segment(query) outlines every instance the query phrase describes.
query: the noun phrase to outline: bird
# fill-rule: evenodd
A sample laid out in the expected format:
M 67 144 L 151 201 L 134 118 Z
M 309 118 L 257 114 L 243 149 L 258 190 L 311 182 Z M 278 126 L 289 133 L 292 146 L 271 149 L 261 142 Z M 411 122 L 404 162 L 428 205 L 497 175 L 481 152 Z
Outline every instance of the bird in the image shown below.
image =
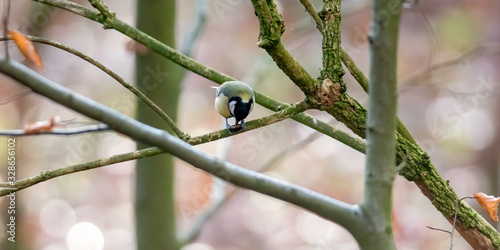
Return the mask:
M 253 109 L 255 96 L 252 88 L 246 84 L 240 81 L 226 81 L 220 87 L 213 87 L 217 89 L 215 101 L 215 107 L 219 114 L 226 119 L 226 127 L 230 134 L 231 132 L 231 127 L 228 123 L 228 118 L 234 117 L 236 121 L 233 130 L 241 121 L 241 127 L 243 131 L 245 131 L 246 125 L 244 120 Z

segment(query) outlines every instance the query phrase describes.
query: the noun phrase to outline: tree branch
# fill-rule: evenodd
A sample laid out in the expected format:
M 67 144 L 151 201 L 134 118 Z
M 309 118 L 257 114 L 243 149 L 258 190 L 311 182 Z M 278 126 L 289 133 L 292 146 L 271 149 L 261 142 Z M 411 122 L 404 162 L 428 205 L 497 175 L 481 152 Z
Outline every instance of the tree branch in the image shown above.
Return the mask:
M 117 19 L 113 22 L 113 28 L 118 31 L 142 44 L 163 56 L 185 68 L 201 76 L 220 84 L 227 81 L 237 80 L 225 74 L 212 69 L 184 55 L 172 48 L 160 42 L 141 31 Z M 344 132 L 307 114 L 299 114 L 291 118 L 329 136 L 361 152 L 364 152 L 364 143 L 349 134 Z M 64 0 L 34 0 L 32 1 L 43 3 L 69 11 L 100 23 L 104 23 L 99 12 L 85 8 L 86 7 Z M 266 95 L 254 90 L 257 103 L 273 111 L 278 111 L 289 105 L 275 100 Z
M 40 131 L 36 133 L 26 133 L 25 129 L 4 130 L 0 130 L 0 136 L 6 136 L 19 137 L 23 136 L 44 135 L 73 135 L 86 133 L 95 132 L 110 131 L 111 129 L 105 124 L 99 124 L 95 125 L 92 125 L 74 128 L 52 128 L 52 130 L 48 132 L 46 131 Z
M 57 177 L 82 171 L 96 168 L 122 162 L 139 159 L 164 153 L 162 150 L 155 147 L 149 148 L 128 153 L 116 155 L 111 157 L 65 167 L 49 171 L 45 171 L 39 175 L 25 179 L 16 181 L 15 183 L 0 183 L 0 187 L 8 187 L 9 189 L 0 193 L 0 197 L 9 194 L 12 190 L 17 191 L 51 179 Z M 256 120 L 250 121 L 247 124 L 246 132 L 281 121 L 288 118 L 293 115 L 293 112 L 302 112 L 307 107 L 304 102 L 300 102 L 285 109 L 284 110 Z M 213 141 L 231 136 L 242 132 L 236 132 L 232 134 L 228 133 L 227 128 L 200 136 L 190 138 L 187 142 L 193 146 Z M 96 125 L 73 129 L 55 129 L 50 133 L 43 132 L 29 135 L 65 135 L 82 133 L 87 132 L 92 132 L 91 128 L 106 130 L 110 130 L 108 126 L 104 124 Z M 13 130 L 9 131 L 0 131 L 0 135 L 19 136 L 26 136 L 24 130 Z M 363 152 L 365 144 L 361 141 L 356 141 L 352 143 Z M 295 115 L 303 115 L 301 113 Z M 339 131 L 332 131 L 335 133 Z
M 316 25 L 316 26 L 321 33 L 323 33 L 322 23 L 321 19 L 318 14 L 316 9 L 310 0 L 300 0 L 300 2 L 304 7 L 311 17 Z
M 179 158 L 196 167 L 243 188 L 247 188 L 294 204 L 347 227 L 362 227 L 364 222 L 359 216 L 358 207 L 331 198 L 296 185 L 282 181 L 251 171 L 221 160 L 203 152 L 181 140 L 172 136 L 165 131 L 148 126 L 137 121 L 110 108 L 71 91 L 43 77 L 26 67 L 14 61 L 0 58 L 0 71 L 30 88 L 35 92 L 93 119 L 104 122 L 111 128 L 138 141 L 148 144 L 157 146 L 161 149 Z
M 183 247 L 197 238 L 202 228 L 206 223 L 222 206 L 226 200 L 225 183 L 223 180 L 215 176 L 212 176 L 213 181 L 212 182 L 212 191 L 209 197 L 211 197 L 209 207 L 203 211 L 201 215 L 197 218 L 192 227 L 187 233 L 185 237 L 179 240 L 179 245 Z
M 393 184 L 396 174 L 395 162 L 396 144 L 395 137 L 396 133 L 397 89 L 397 55 L 399 27 L 399 20 L 403 5 L 399 2 L 395 4 L 392 0 L 374 0 L 373 5 L 371 27 L 369 38 L 370 42 L 370 79 L 371 83 L 368 89 L 369 97 L 369 106 L 367 122 L 367 138 L 365 186 L 363 200 L 361 205 L 369 216 L 372 229 L 367 239 L 362 243 L 362 247 L 373 247 L 379 249 L 396 249 L 392 231 L 392 194 Z M 386 12 L 390 4 L 393 8 L 391 12 Z M 388 14 L 382 16 L 381 13 Z
M 267 116 L 247 122 L 245 131 L 240 130 L 238 131 L 229 133 L 228 129 L 223 129 L 207 134 L 189 139 L 187 142 L 193 145 L 197 145 L 203 143 L 213 141 L 241 133 L 250 131 L 258 128 L 272 124 L 289 118 L 300 114 L 308 109 L 309 109 L 309 105 L 304 101 L 294 104 L 289 106 L 282 110 Z
M 166 113 L 151 100 L 133 85 L 127 82 L 117 74 L 97 61 L 81 52 L 57 42 L 48 39 L 32 36 L 26 36 L 30 41 L 48 45 L 58 48 L 74 55 L 86 61 L 95 66 L 110 76 L 135 95 L 145 103 L 162 118 L 178 137 L 185 140 L 190 137 L 183 133 Z M 1 36 L 0 41 L 12 40 L 12 36 Z
M 13 182 L 4 182 L 0 183 L 0 187 L 2 187 L 5 189 L 0 190 L 0 197 L 7 195 L 12 192 L 16 192 L 29 187 L 48 180 L 61 176 L 74 173 L 97 168 L 104 166 L 118 163 L 128 161 L 132 159 L 139 159 L 155 155 L 162 152 L 161 150 L 155 147 L 145 149 L 123 154 L 115 155 L 111 157 L 69 166 L 53 170 L 44 171 L 39 174 L 35 176 Z
M 279 67 L 304 93 L 308 101 L 315 107 L 327 112 L 344 124 L 355 133 L 361 137 L 365 137 L 365 126 L 366 110 L 354 99 L 348 96 L 344 82 L 338 81 L 334 81 L 338 78 L 330 79 L 324 76 L 322 71 L 321 82 L 311 77 L 308 73 L 293 57 L 286 49 L 280 41 L 283 28 L 281 17 L 274 2 L 275 1 L 252 0 L 257 17 L 261 26 L 258 45 L 267 51 Z M 338 71 L 343 73 L 342 67 L 328 68 L 333 65 L 329 63 L 323 67 L 325 69 Z M 334 61 L 336 58 L 331 57 Z M 322 47 L 325 48 L 325 43 Z
M 340 57 L 342 61 L 351 74 L 356 80 L 364 90 L 364 91 L 368 93 L 368 80 L 366 77 L 346 51 L 343 46 L 340 46 Z M 324 30 L 322 22 L 320 16 L 315 8 L 309 0 L 300 0 L 304 6 L 306 10 L 313 19 L 314 20 L 319 31 L 323 34 Z M 415 139 L 404 125 L 398 117 L 398 122 L 397 129 L 398 133 L 402 134 L 406 139 L 412 141 L 413 143 L 417 143 Z
M 457 197 L 450 185 L 440 177 L 436 170 L 429 160 L 429 156 L 419 147 L 398 134 L 397 136 L 398 162 L 407 156 L 407 166 L 400 172 L 407 180 L 415 182 L 436 208 L 443 216 L 451 221 L 455 210 L 453 204 Z M 220 83 L 235 79 L 203 65 L 179 53 L 138 30 L 122 22 L 114 25 L 114 29 L 128 36 L 163 56 L 199 75 L 215 82 Z M 500 236 L 496 230 L 465 203 L 459 210 L 456 229 L 474 246 L 500 246 Z M 352 147 L 349 143 L 353 143 L 358 146 L 357 150 L 364 152 L 363 143 L 356 143 L 360 141 L 344 132 L 339 131 L 332 126 L 316 119 L 309 115 L 303 113 L 294 116 L 293 119 L 346 144 Z M 351 98 L 347 96 L 343 99 L 338 111 L 350 115 L 354 109 L 355 114 L 343 119 L 336 118 L 345 124 L 359 135 L 364 138 L 366 112 L 357 112 L 364 109 Z M 70 2 L 62 0 L 32 0 L 61 8 L 98 22 L 103 23 L 100 13 Z M 287 104 L 274 100 L 255 90 L 257 103 L 276 112 L 281 106 L 286 108 Z
M 430 76 L 432 72 L 445 68 L 449 67 L 454 66 L 464 61 L 477 53 L 481 53 L 486 51 L 491 54 L 496 54 L 500 53 L 500 43 L 494 43 L 492 44 L 481 44 L 474 47 L 466 51 L 460 55 L 456 57 L 439 62 L 433 64 L 429 66 L 422 70 L 416 72 L 416 73 L 401 82 L 402 87 L 407 87 L 415 85 L 422 81 L 426 79 Z
M 4 105 L 10 102 L 19 98 L 23 97 L 32 93 L 32 91 L 28 89 L 28 90 L 23 91 L 7 98 L 0 100 L 0 105 Z
M 207 0 L 196 0 L 197 10 L 197 14 L 194 21 L 193 20 L 190 28 L 189 28 L 187 33 L 184 37 L 182 47 L 180 48 L 180 52 L 185 55 L 191 57 L 194 45 L 201 31 L 205 24 L 208 10 L 208 4 Z

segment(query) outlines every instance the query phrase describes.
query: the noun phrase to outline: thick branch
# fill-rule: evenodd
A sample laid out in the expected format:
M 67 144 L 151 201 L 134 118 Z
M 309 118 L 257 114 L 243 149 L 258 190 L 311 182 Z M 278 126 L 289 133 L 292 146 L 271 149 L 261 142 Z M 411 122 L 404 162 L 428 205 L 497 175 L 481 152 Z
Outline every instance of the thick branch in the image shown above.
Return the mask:
M 39 75 L 35 72 L 16 62 L 1 58 L 0 63 L 0 71 L 13 78 L 34 91 L 52 100 L 91 118 L 105 123 L 118 132 L 144 143 L 157 146 L 161 149 L 183 160 L 196 167 L 243 188 L 247 188 L 294 204 L 331 220 L 335 221 L 344 226 L 363 227 L 363 222 L 359 216 L 358 207 L 347 204 L 296 185 L 282 181 L 251 171 L 221 160 L 203 152 L 181 140 L 172 136 L 165 131 L 157 129 L 141 123 L 112 109 L 69 90 Z
M 114 29 L 133 39 L 172 61 L 194 73 L 220 84 L 226 81 L 231 81 L 236 79 L 197 62 L 172 48 L 160 42 L 141 31 L 117 19 L 112 23 Z M 309 115 L 305 114 L 298 114 L 291 118 L 329 136 L 361 152 L 364 152 L 364 147 L 360 140 L 340 130 L 335 128 L 327 123 L 320 121 Z M 99 12 L 86 8 L 83 6 L 64 0 L 34 0 L 32 1 L 43 3 L 69 11 L 100 23 L 105 24 Z M 257 103 L 273 111 L 278 111 L 289 105 L 275 100 L 257 91 L 254 91 Z
M 414 144 L 409 142 L 407 138 L 398 136 L 398 161 L 407 158 L 407 165 L 400 174 L 409 180 L 414 181 L 433 204 L 446 218 L 453 215 L 454 205 L 457 197 L 448 183 L 441 178 L 430 162 L 427 154 Z M 118 31 L 123 33 L 149 48 L 193 72 L 218 83 L 222 83 L 229 80 L 235 79 L 203 65 L 187 57 L 182 57 L 172 49 L 130 26 L 123 23 L 113 27 Z M 474 246 L 486 242 L 500 248 L 500 236 L 497 231 L 473 210 L 467 206 L 460 209 L 458 217 L 463 226 L 456 229 L 466 238 L 473 231 L 475 236 L 467 240 Z M 357 139 L 343 132 L 324 122 L 320 121 L 309 115 L 304 113 L 293 116 L 293 119 L 346 144 L 364 153 L 364 145 Z M 366 112 L 362 112 L 362 107 L 349 97 L 343 100 L 338 112 L 345 114 L 345 119 L 335 116 L 339 121 L 343 122 L 360 136 L 364 138 Z M 33 0 L 67 10 L 97 22 L 103 23 L 100 13 L 71 2 L 63 0 Z M 255 92 L 257 102 L 263 106 L 277 112 L 280 108 L 288 105 L 275 100 L 259 92 Z M 355 110 L 360 108 L 361 112 Z
M 111 157 L 69 166 L 53 170 L 45 171 L 36 176 L 10 183 L 0 183 L 0 187 L 8 188 L 0 192 L 0 197 L 8 194 L 12 191 L 18 191 L 31 186 L 51 179 L 57 177 L 82 171 L 96 168 L 122 162 L 139 159 L 164 153 L 162 150 L 156 147 L 153 147 L 133 152 L 117 155 Z M 288 118 L 295 112 L 302 112 L 306 108 L 305 104 L 303 102 L 293 105 L 281 111 L 259 119 L 247 122 L 246 132 L 278 122 Z M 97 131 L 110 130 L 108 126 L 104 124 L 96 125 L 73 129 L 55 129 L 50 133 L 40 132 L 36 135 L 63 135 L 76 134 L 86 132 L 93 132 L 92 129 Z M 222 130 L 199 136 L 190 138 L 187 142 L 193 146 L 232 136 L 227 132 L 227 128 Z M 0 135 L 19 136 L 25 136 L 24 130 L 11 130 L 7 131 L 0 131 Z M 364 152 L 364 142 L 360 141 L 354 141 L 353 143 L 360 152 Z M 338 131 L 332 131 L 328 132 L 328 126 L 319 125 L 326 134 L 340 132 Z M 303 115 L 301 113 L 295 115 Z M 233 134 L 236 134 L 241 132 L 237 132 Z
M 331 79 L 322 73 L 321 82 L 313 78 L 292 56 L 277 37 L 281 37 L 280 21 L 281 17 L 273 1 L 252 0 L 253 5 L 261 26 L 258 45 L 266 50 L 276 63 L 279 68 L 304 92 L 308 101 L 314 106 L 329 113 L 339 121 L 343 123 L 355 133 L 361 137 L 365 136 L 365 124 L 366 110 L 354 99 L 347 95 L 345 84 L 341 81 L 336 81 L 340 77 L 335 77 Z M 323 70 L 336 71 L 331 75 L 343 74 L 343 70 L 341 66 L 333 68 L 334 62 L 336 59 L 332 56 Z M 328 15 L 330 23 L 338 19 Z M 266 25 L 269 21 L 274 25 Z M 332 44 L 333 40 L 327 43 Z
M 340 58 L 351 74 L 365 91 L 368 92 L 368 80 L 366 77 L 346 51 L 343 46 L 340 46 Z M 318 29 L 322 34 L 326 35 L 320 16 L 315 8 L 309 0 L 301 0 L 301 2 L 304 6 L 306 10 L 311 16 L 315 22 Z M 398 125 L 397 129 L 398 133 L 402 134 L 406 139 L 416 143 L 416 141 L 408 130 L 404 125 L 398 117 Z
M 401 11 L 401 3 L 395 5 L 393 11 L 387 13 L 388 4 L 393 4 L 392 0 L 374 0 L 370 36 L 370 79 L 371 83 L 368 88 L 369 98 L 369 105 L 366 136 L 367 140 L 367 153 L 364 195 L 362 205 L 370 216 L 370 223 L 374 227 L 368 239 L 364 241 L 365 247 L 369 246 L 381 249 L 396 249 L 393 237 L 392 228 L 392 192 L 393 184 L 396 173 L 395 163 L 396 143 L 395 137 L 396 133 L 397 87 L 397 49 L 399 25 L 399 19 Z M 382 11 L 387 15 L 381 16 Z

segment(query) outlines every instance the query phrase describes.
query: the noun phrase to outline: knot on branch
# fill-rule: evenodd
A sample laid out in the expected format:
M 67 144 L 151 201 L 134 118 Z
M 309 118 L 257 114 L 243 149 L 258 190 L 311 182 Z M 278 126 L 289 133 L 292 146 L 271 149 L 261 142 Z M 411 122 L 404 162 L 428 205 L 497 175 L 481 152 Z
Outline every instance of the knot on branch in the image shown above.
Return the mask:
M 280 37 L 277 38 L 265 36 L 261 36 L 258 41 L 257 44 L 260 48 L 266 49 L 268 48 L 272 48 L 276 47 L 276 46 L 279 42 L 280 41 Z
M 316 95 L 317 100 L 324 106 L 331 106 L 336 102 L 340 100 L 341 90 L 341 86 L 339 82 L 334 82 L 330 79 L 329 78 L 325 78 L 322 82 L 322 83 Z

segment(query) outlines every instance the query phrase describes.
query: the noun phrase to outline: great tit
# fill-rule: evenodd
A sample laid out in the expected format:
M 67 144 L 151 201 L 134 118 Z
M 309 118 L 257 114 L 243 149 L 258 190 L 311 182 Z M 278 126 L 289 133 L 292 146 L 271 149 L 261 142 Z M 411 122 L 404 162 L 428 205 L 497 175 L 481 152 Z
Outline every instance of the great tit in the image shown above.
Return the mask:
M 229 132 L 237 126 L 240 121 L 242 130 L 245 131 L 246 126 L 244 120 L 252 110 L 254 105 L 254 99 L 255 99 L 253 91 L 251 87 L 244 83 L 239 81 L 229 81 L 224 83 L 219 87 L 213 87 L 217 89 L 215 102 L 215 106 L 220 115 L 226 118 L 226 127 Z M 228 118 L 234 117 L 236 121 L 234 126 L 232 128 L 228 123 Z

